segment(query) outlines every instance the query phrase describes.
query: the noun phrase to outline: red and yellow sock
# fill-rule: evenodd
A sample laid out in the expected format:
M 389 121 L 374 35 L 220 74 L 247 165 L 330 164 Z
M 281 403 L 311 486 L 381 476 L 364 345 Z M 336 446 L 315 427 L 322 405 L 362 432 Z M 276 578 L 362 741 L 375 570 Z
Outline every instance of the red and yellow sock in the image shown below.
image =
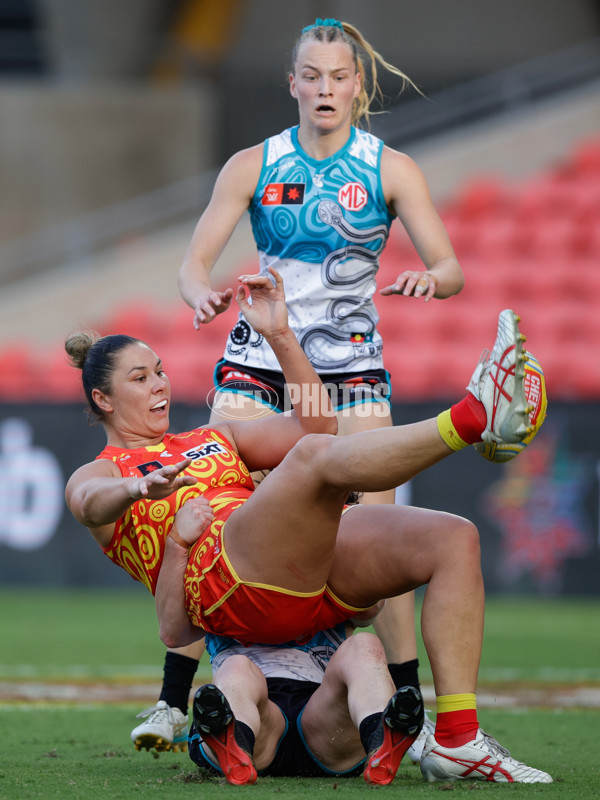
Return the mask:
M 476 695 L 472 693 L 437 696 L 436 701 L 437 715 L 436 719 L 435 738 L 439 745 L 452 748 L 461 746 L 474 738 L 479 727 L 476 706 Z
M 465 398 L 437 416 L 438 431 L 445 443 L 453 450 L 458 451 L 471 444 L 481 441 L 481 436 L 487 424 L 487 417 L 484 405 L 469 392 Z

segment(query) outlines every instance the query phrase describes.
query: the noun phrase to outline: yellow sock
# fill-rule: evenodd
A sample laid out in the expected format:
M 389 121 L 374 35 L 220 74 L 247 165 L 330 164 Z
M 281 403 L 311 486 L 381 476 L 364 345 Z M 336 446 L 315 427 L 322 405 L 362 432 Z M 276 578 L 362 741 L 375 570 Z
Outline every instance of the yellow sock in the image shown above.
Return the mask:
M 435 735 L 436 742 L 445 747 L 459 747 L 475 738 L 479 726 L 476 707 L 476 696 L 472 693 L 463 693 L 436 697 L 436 707 L 437 711 Z
M 459 435 L 452 421 L 451 414 L 451 410 L 447 409 L 439 414 L 437 418 L 437 426 L 441 437 L 446 444 L 454 451 L 458 451 L 468 446 L 468 443 L 463 440 Z
M 476 709 L 476 695 L 473 693 L 462 693 L 436 697 L 436 706 L 437 714 L 457 711 Z

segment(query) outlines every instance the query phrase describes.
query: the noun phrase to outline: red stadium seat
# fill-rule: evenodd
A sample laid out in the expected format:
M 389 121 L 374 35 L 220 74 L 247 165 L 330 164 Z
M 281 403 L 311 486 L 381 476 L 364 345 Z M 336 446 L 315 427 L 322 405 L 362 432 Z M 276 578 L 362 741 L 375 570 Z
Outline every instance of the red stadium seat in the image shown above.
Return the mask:
M 199 405 L 205 405 L 206 397 L 212 386 L 212 378 L 215 364 L 222 351 L 222 347 L 218 352 L 214 347 L 206 347 L 200 336 L 196 339 L 192 337 L 185 343 L 162 342 L 159 352 L 164 369 L 170 380 L 172 387 L 172 397 L 174 402 L 188 402 Z
M 568 258 L 577 254 L 581 248 L 581 239 L 580 232 L 575 221 L 569 217 L 564 216 L 544 219 L 539 219 L 530 225 L 524 238 L 524 250 L 534 258 L 541 261 L 547 258 L 560 257 Z
M 503 213 L 494 217 L 490 217 L 481 221 L 473 235 L 475 248 L 483 259 L 490 253 L 495 257 L 501 256 L 510 257 L 523 251 L 526 240 L 526 232 L 520 220 L 515 215 Z
M 598 211 L 595 215 L 590 214 L 582 219 L 578 229 L 578 235 L 579 245 L 578 252 L 595 260 L 597 265 L 600 263 L 600 202 Z
M 569 162 L 576 171 L 583 176 L 588 176 L 593 172 L 600 178 L 600 137 L 594 137 L 580 142 L 573 151 L 571 158 Z
M 524 183 L 515 194 L 514 213 L 523 225 L 537 224 L 540 220 L 547 220 L 557 218 L 563 218 L 570 215 L 571 207 L 568 196 L 561 188 L 560 182 L 551 174 L 546 174 L 536 177 Z
M 39 371 L 40 381 L 39 385 L 40 389 L 39 397 L 54 402 L 73 402 L 82 400 L 84 396 L 80 371 L 71 365 L 63 346 L 57 347 L 45 357 Z
M 600 369 L 598 369 L 598 350 L 599 341 L 587 346 L 574 349 L 569 353 L 569 371 L 567 380 L 574 400 L 597 400 L 600 395 Z
M 0 399 L 6 402 L 32 400 L 40 395 L 40 387 L 37 357 L 33 354 L 37 351 L 31 343 L 12 343 L 5 346 L 0 352 Z
M 512 203 L 512 191 L 500 176 L 493 175 L 488 176 L 481 176 L 468 181 L 459 192 L 456 201 L 456 208 L 465 219 L 478 220 L 486 216 L 493 216 L 509 211 Z
M 476 250 L 476 244 L 477 222 L 470 218 L 461 214 L 457 210 L 450 213 L 446 213 L 442 218 L 452 245 L 458 259 L 460 260 L 473 254 Z
M 159 308 L 155 301 L 145 298 L 136 298 L 136 300 L 119 305 L 98 324 L 99 330 L 103 335 L 114 334 L 123 334 L 132 336 L 146 342 L 153 347 L 161 337 L 161 332 L 165 324 L 165 308 Z

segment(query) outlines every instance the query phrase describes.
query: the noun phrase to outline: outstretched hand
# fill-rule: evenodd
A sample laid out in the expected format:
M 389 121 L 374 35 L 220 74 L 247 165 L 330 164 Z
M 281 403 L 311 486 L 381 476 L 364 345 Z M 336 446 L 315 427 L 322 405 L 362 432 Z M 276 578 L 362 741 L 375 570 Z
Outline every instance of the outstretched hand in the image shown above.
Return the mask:
M 255 331 L 267 337 L 288 329 L 288 317 L 282 276 L 274 268 L 268 267 L 267 272 L 254 275 L 243 275 L 238 278 L 239 282 L 236 299 L 245 318 Z
M 421 297 L 427 302 L 433 297 L 437 288 L 437 279 L 429 271 L 415 271 L 407 270 L 399 275 L 394 283 L 381 289 L 379 293 L 384 296 L 399 294 L 405 296 L 413 296 L 417 298 Z
M 168 465 L 154 471 L 139 479 L 134 480 L 130 490 L 133 498 L 137 500 L 143 497 L 154 500 L 164 499 L 181 487 L 194 485 L 198 480 L 192 476 L 180 474 L 191 464 L 191 459 L 188 458 L 174 465 Z
M 228 310 L 233 298 L 233 291 L 230 287 L 223 291 L 207 290 L 197 301 L 194 310 L 194 327 L 197 331 L 202 324 L 207 324 L 214 320 L 216 316 Z

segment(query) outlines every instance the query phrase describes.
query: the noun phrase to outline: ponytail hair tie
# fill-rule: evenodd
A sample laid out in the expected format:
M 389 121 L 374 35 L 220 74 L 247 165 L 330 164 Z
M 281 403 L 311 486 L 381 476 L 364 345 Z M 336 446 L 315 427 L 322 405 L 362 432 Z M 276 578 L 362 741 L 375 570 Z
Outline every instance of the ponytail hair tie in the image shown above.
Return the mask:
M 317 18 L 314 23 L 302 29 L 302 34 L 303 34 L 317 27 L 335 27 L 343 30 L 343 26 L 341 22 L 333 18 L 323 19 Z

